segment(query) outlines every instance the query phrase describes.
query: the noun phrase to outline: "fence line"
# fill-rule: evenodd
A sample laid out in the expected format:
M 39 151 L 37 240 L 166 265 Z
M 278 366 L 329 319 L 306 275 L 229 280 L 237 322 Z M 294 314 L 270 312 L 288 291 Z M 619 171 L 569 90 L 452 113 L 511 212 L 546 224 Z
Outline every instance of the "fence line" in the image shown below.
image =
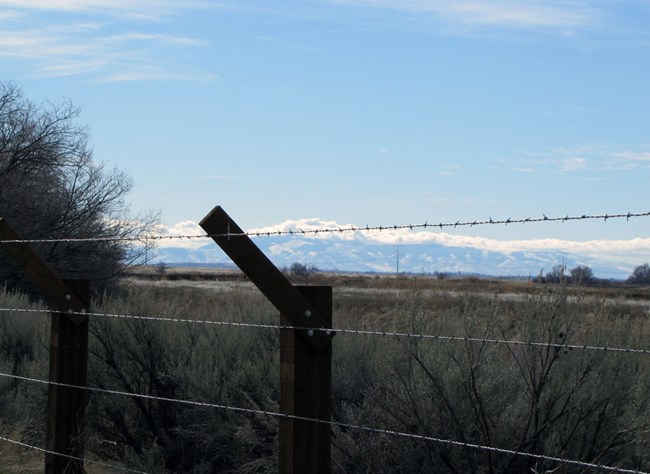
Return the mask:
M 545 455 L 452 440 L 437 437 L 322 419 L 254 408 L 235 407 L 221 404 L 163 397 L 50 381 L 10 374 L 0 373 L 1 377 L 54 386 L 77 389 L 100 393 L 226 410 L 232 411 L 328 425 L 334 427 L 405 438 L 417 441 L 437 443 L 449 446 L 492 452 L 513 457 L 517 456 L 544 461 L 614 472 L 649 474 L 640 471 Z M 230 232 L 217 234 L 126 237 L 49 239 L 7 239 L 0 242 L 23 243 L 53 243 L 64 242 L 73 243 L 96 242 L 147 242 L 156 240 L 193 239 L 224 237 L 260 237 L 329 234 L 352 232 L 374 232 L 442 228 L 464 226 L 491 225 L 539 222 L 560 222 L 583 220 L 626 218 L 649 217 L 650 212 L 628 214 L 611 214 L 551 217 L 516 219 L 472 221 L 434 224 L 409 224 L 405 225 L 326 228 L 244 232 L 237 228 L 237 232 Z M 307 331 L 310 336 L 317 331 L 325 331 L 329 337 L 332 332 L 400 338 L 411 338 L 479 343 L 564 349 L 601 350 L 599 351 L 650 354 L 650 349 L 643 349 L 527 341 L 459 336 L 451 336 L 372 330 L 309 328 L 297 326 L 198 320 L 117 314 L 76 312 L 68 311 L 72 315 L 94 316 L 126 319 L 208 324 L 223 326 L 280 330 L 287 329 Z M 127 472 L 142 473 L 138 471 L 69 455 L 41 448 L 0 436 L 0 440 L 51 455 L 60 456 Z M 54 311 L 44 309 L 0 308 L 0 311 L 46 313 L 50 314 Z
M 424 229 L 468 227 L 487 225 L 497 225 L 520 224 L 547 222 L 561 222 L 583 220 L 606 220 L 626 218 L 629 222 L 629 218 L 650 217 L 650 211 L 646 212 L 632 213 L 599 214 L 557 217 L 548 217 L 544 214 L 537 218 L 498 219 L 494 221 L 491 217 L 486 220 L 463 221 L 431 223 L 427 221 L 422 224 L 381 225 L 377 226 L 351 226 L 332 228 L 299 229 L 268 231 L 253 231 L 237 233 L 231 232 L 221 234 L 155 235 L 132 237 L 86 237 L 27 239 L 0 239 L 0 242 L 25 243 L 80 243 L 103 242 L 141 242 L 171 240 L 184 240 L 239 236 L 258 237 L 309 235 L 341 233 L 401 230 L 412 230 Z
M 0 440 L 16 445 L 37 451 L 46 454 L 51 454 L 86 463 L 91 464 L 131 473 L 140 474 L 147 474 L 146 472 L 131 469 L 99 461 L 74 456 L 49 450 L 8 438 L 4 436 L 0 435 Z
M 227 405 L 179 399 L 142 394 L 138 394 L 114 390 L 80 386 L 70 384 L 60 383 L 4 373 L 0 373 L 0 377 L 12 378 L 19 380 L 48 385 L 54 385 L 69 388 L 88 390 L 94 392 L 125 396 L 159 401 L 197 406 L 282 418 L 324 424 L 336 427 L 387 435 L 459 447 L 492 452 L 514 456 L 520 456 L 545 461 L 549 461 L 614 472 L 637 474 L 650 474 L 643 471 L 621 468 L 562 458 L 518 451 L 509 449 L 451 440 L 430 436 L 372 427 L 329 420 L 324 420 L 259 409 L 236 407 Z
M 259 323 L 249 323 L 222 321 L 189 319 L 134 315 L 87 312 L 83 313 L 67 312 L 67 314 L 109 318 L 196 324 L 212 325 L 226 327 L 257 329 L 316 331 L 325 331 L 331 333 L 363 335 L 415 339 L 451 341 L 518 346 L 523 346 L 578 350 L 587 350 L 624 353 L 650 354 L 650 349 L 628 348 L 547 342 L 526 341 L 491 338 L 481 338 L 466 336 L 453 336 L 374 330 L 364 330 L 340 328 L 325 329 L 321 328 Z M 0 312 L 9 312 L 47 314 L 56 313 L 56 311 L 41 309 L 15 308 L 0 308 Z

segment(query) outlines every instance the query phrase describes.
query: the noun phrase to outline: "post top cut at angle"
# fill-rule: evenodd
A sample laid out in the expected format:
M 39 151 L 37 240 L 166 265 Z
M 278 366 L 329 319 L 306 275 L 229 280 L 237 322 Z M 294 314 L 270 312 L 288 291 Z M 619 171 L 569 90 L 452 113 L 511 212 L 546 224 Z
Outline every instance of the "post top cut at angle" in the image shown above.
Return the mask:
M 87 307 L 32 249 L 28 243 L 20 242 L 22 238 L 18 235 L 4 218 L 0 216 L 0 244 L 11 258 L 20 265 L 33 282 L 37 285 L 46 296 L 50 304 L 58 311 L 65 312 L 81 313 L 86 311 Z M 79 314 L 68 314 L 69 319 L 76 324 L 81 324 L 86 320 L 87 316 Z
M 205 231 L 281 313 L 287 316 L 293 326 L 306 329 L 298 329 L 299 333 L 317 350 L 321 350 L 330 344 L 333 333 L 325 323 L 320 313 L 291 283 L 281 272 L 252 241 L 221 207 L 217 205 L 199 224 Z M 314 328 L 311 332 L 308 328 Z

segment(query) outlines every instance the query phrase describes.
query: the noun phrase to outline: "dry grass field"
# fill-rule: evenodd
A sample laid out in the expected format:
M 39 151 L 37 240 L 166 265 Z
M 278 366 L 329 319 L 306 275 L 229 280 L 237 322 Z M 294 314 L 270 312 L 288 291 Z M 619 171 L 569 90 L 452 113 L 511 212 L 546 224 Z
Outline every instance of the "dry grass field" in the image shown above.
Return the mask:
M 578 347 L 650 349 L 650 288 L 617 285 L 582 287 L 497 279 L 337 274 L 312 274 L 293 283 L 333 286 L 335 329 L 396 332 L 400 337 L 339 332 L 334 339 L 333 416 L 336 421 L 521 452 L 638 470 L 650 471 L 650 409 L 650 354 L 582 349 Z M 197 323 L 177 323 L 95 316 L 91 322 L 90 385 L 117 390 L 272 411 L 278 410 L 278 330 L 226 327 Z M 127 397 L 93 392 L 87 411 L 88 457 L 148 472 L 275 472 L 277 468 L 277 418 L 151 400 L 146 403 Z M 99 313 L 152 316 L 197 321 L 222 321 L 278 324 L 278 313 L 239 272 L 155 268 L 127 275 L 115 292 L 96 300 L 92 309 Z M 410 472 L 591 472 L 583 467 L 532 457 L 500 454 L 485 450 L 342 428 L 333 428 L 333 472 Z M 2 371 L 39 378 L 47 376 L 47 319 L 45 315 L 4 312 L 0 318 L 0 352 Z M 45 389 L 3 377 L 0 381 L 0 418 L 3 434 L 40 446 L 43 438 Z M 4 473 L 39 470 L 40 454 L 0 442 Z M 24 296 L 0 292 L 2 307 L 28 307 L 33 304 Z

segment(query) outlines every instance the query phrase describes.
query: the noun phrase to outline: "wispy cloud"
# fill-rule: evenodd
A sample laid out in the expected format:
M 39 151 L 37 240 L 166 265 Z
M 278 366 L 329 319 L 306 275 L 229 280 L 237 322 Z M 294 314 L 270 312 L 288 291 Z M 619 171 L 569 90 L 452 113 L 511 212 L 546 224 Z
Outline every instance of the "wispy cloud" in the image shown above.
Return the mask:
M 640 163 L 645 162 L 650 164 L 650 151 L 643 151 L 631 152 L 622 152 L 614 153 L 613 156 L 623 161 Z
M 194 46 L 203 45 L 202 41 L 195 38 L 169 35 L 165 34 L 126 33 L 114 35 L 97 38 L 100 42 L 116 44 L 130 42 L 139 42 L 143 43 L 150 42 L 157 42 L 183 46 Z
M 604 151 L 602 147 L 591 145 L 585 145 L 574 147 L 556 147 L 545 151 L 537 152 L 523 152 L 519 153 L 520 157 L 514 160 L 515 166 L 510 169 L 528 173 L 535 171 L 544 171 L 563 174 L 575 172 L 587 169 L 595 163 L 602 159 Z
M 504 0 L 483 1 L 475 0 L 459 0 L 455 1 L 437 0 L 333 0 L 335 4 L 362 7 L 369 7 L 432 15 L 443 21 L 468 26 L 502 26 L 522 28 L 539 27 L 567 28 L 584 26 L 595 23 L 599 17 L 598 12 L 589 2 L 573 1 L 569 2 L 530 0 L 526 1 Z
M 6 10 L 4 11 L 0 11 L 0 21 L 12 20 L 20 17 L 22 14 L 14 10 Z
M 33 75 L 47 77 L 58 77 L 76 75 L 91 76 L 92 80 L 104 81 L 156 79 L 186 80 L 195 81 L 216 79 L 216 75 L 205 71 L 199 71 L 194 68 L 173 59 L 178 56 L 169 48 L 183 48 L 199 45 L 200 41 L 189 37 L 132 33 L 108 36 L 90 35 L 81 31 L 76 32 L 62 31 L 56 28 L 46 28 L 38 30 L 6 31 L 0 38 L 0 56 L 21 58 L 33 61 Z
M 149 23 L 143 24 L 141 16 L 150 10 L 160 17 L 173 11 L 181 11 L 176 3 L 159 0 L 127 2 L 106 0 L 72 1 L 22 1 L 0 0 L 0 8 L 4 6 L 14 8 L 17 13 L 9 17 L 0 16 L 5 24 L 0 40 L 0 56 L 24 59 L 31 69 L 30 75 L 40 77 L 58 77 L 81 75 L 98 82 L 156 80 L 207 81 L 216 79 L 216 75 L 188 63 L 188 50 L 206 46 L 204 41 L 190 34 L 179 34 L 152 31 L 157 25 Z M 183 3 L 183 8 L 191 8 L 192 3 Z M 116 19 L 110 21 L 110 14 L 116 14 Z M 56 11 L 55 21 L 50 11 Z
M 573 147 L 558 147 L 539 152 L 516 152 L 515 158 L 496 161 L 501 165 L 512 171 L 528 173 L 536 172 L 573 173 L 581 171 L 625 171 L 646 168 L 650 168 L 650 152 L 647 145 L 639 145 L 636 150 L 619 151 L 608 145 L 585 145 Z
M 461 169 L 461 165 L 455 163 L 453 164 L 444 164 L 440 165 L 441 170 L 435 173 L 439 176 L 454 176 L 458 174 Z
M 194 178 L 201 180 L 229 180 L 240 179 L 244 178 L 244 176 L 236 175 L 204 175 L 202 176 L 197 176 Z
M 612 152 L 607 158 L 603 160 L 603 169 L 607 171 L 633 171 L 641 169 L 650 169 L 650 152 L 647 151 L 647 146 L 645 150 L 630 151 Z
M 12 8 L 17 11 L 44 11 L 70 13 L 95 13 L 99 12 L 105 15 L 116 14 L 139 19 L 148 18 L 156 18 L 179 9 L 179 3 L 167 0 L 132 0 L 128 2 L 121 0 L 0 0 L 0 7 Z M 182 2 L 186 5 L 191 5 L 197 2 Z
M 558 162 L 561 171 L 566 172 L 570 172 L 585 168 L 588 161 L 584 158 L 579 156 L 573 156 L 562 160 Z

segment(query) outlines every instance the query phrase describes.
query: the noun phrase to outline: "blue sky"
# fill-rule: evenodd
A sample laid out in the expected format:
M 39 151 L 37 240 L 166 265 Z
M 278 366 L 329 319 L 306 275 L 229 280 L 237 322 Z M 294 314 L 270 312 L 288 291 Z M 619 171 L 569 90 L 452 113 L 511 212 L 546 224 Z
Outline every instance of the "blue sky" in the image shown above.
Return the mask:
M 650 172 L 650 2 L 639 0 L 455 0 L 370 0 L 234 1 L 0 0 L 0 80 L 14 81 L 34 101 L 69 99 L 83 110 L 79 120 L 90 127 L 95 158 L 126 171 L 136 182 L 131 198 L 133 210 L 160 209 L 164 225 L 200 220 L 214 205 L 222 205 L 243 228 L 260 228 L 289 220 L 316 217 L 341 224 L 373 225 L 548 216 L 649 211 L 647 184 Z M 623 221 L 493 226 L 458 230 L 458 234 L 505 240 L 556 238 L 575 241 L 645 239 L 650 233 L 650 218 Z

